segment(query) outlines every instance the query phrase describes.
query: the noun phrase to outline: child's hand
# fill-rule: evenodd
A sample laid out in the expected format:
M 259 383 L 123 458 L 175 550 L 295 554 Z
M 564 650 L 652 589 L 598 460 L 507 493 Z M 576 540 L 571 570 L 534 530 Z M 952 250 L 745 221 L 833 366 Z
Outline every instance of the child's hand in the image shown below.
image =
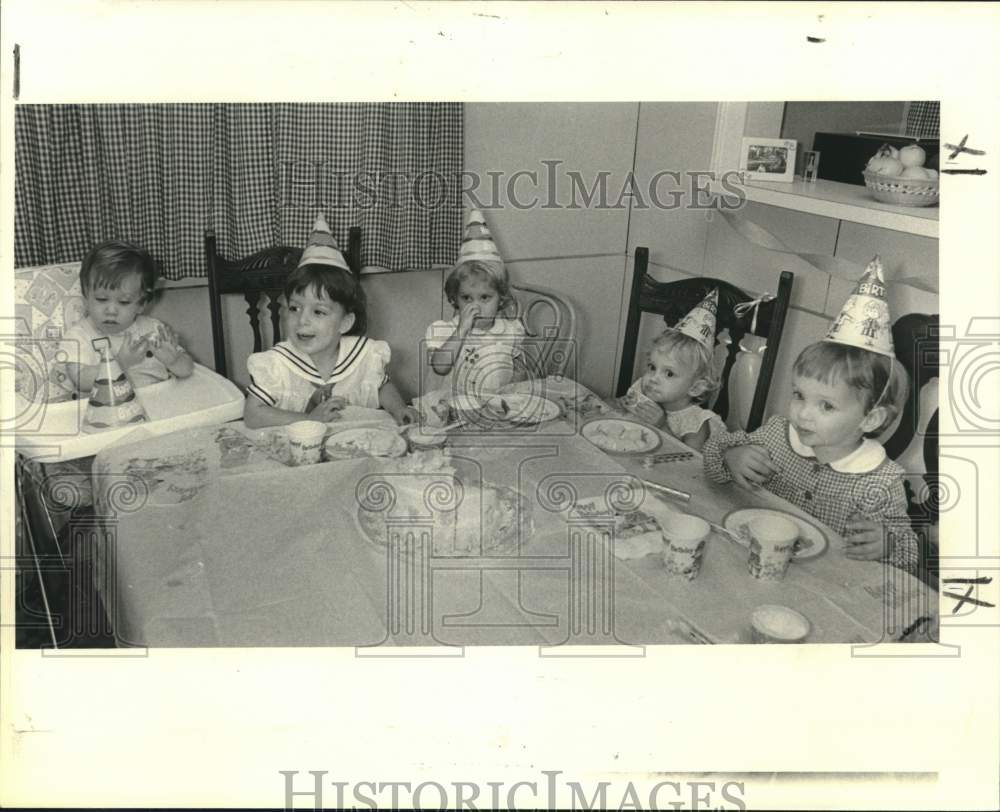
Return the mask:
M 886 536 L 880 523 L 868 520 L 856 520 L 848 523 L 845 528 L 844 536 L 845 542 L 844 553 L 846 557 L 857 560 L 880 560 L 886 556 Z
M 392 416 L 398 425 L 418 424 L 420 421 L 420 414 L 418 410 L 411 406 L 406 406 L 400 411 Z
M 748 488 L 753 490 L 766 483 L 778 470 L 771 460 L 767 450 L 762 446 L 756 445 L 735 446 L 724 451 L 724 459 L 735 482 L 742 487 Z
M 622 404 L 626 410 L 642 421 L 656 427 L 660 426 L 663 423 L 665 416 L 663 409 L 655 402 L 646 397 L 631 397 L 627 396 L 622 400 Z
M 146 357 L 150 349 L 148 338 L 144 336 L 140 337 L 126 336 L 115 358 L 124 371 L 142 362 Z
M 176 363 L 184 351 L 180 346 L 168 340 L 161 340 L 157 343 L 149 345 L 154 357 L 162 363 L 165 367 L 169 368 Z
M 463 337 L 468 335 L 481 311 L 479 305 L 474 302 L 470 302 L 462 307 L 459 313 L 458 333 Z
M 342 397 L 330 397 L 321 401 L 310 410 L 307 413 L 310 419 L 322 422 L 331 422 L 340 419 L 340 412 L 347 403 Z
M 344 398 L 332 396 L 332 385 L 325 387 L 321 387 L 314 392 L 307 403 L 304 411 L 308 413 L 312 411 L 315 407 L 326 401 L 330 400 L 334 401 L 336 407 L 341 409 L 348 404 Z

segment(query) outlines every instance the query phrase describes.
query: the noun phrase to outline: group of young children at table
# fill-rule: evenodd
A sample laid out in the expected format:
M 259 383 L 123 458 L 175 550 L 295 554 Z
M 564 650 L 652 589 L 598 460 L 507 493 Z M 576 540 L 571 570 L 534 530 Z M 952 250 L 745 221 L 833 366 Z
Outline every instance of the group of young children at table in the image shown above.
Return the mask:
M 704 406 L 720 387 L 713 356 L 718 295 L 714 291 L 686 317 L 653 340 L 645 372 L 620 403 L 639 419 L 662 427 L 703 454 L 706 473 L 715 481 L 765 488 L 808 512 L 845 537 L 848 558 L 884 561 L 913 572 L 918 564 L 918 544 L 908 521 L 901 469 L 874 439 L 892 423 L 906 394 L 906 374 L 894 359 L 882 267 L 876 257 L 824 339 L 807 347 L 795 361 L 788 416 L 775 416 L 755 432 L 727 431 L 719 417 Z M 452 396 L 495 392 L 524 373 L 521 345 L 527 332 L 513 313 L 508 273 L 480 212 L 468 214 L 458 262 L 446 278 L 445 295 L 455 311 L 451 319 L 430 324 L 423 345 L 441 385 L 407 405 L 388 375 L 390 345 L 366 336 L 366 296 L 320 215 L 298 265 L 285 284 L 284 339 L 269 350 L 251 355 L 244 419 L 250 429 L 308 420 L 331 421 L 348 405 L 385 409 L 397 423 L 446 421 Z M 143 248 L 115 240 L 92 248 L 79 271 L 88 316 L 65 336 L 80 346 L 80 359 L 66 370 L 81 392 L 88 392 L 98 371 L 98 357 L 88 349 L 92 338 L 108 336 L 117 360 L 136 386 L 191 374 L 192 362 L 170 327 L 141 313 L 154 291 L 156 268 Z

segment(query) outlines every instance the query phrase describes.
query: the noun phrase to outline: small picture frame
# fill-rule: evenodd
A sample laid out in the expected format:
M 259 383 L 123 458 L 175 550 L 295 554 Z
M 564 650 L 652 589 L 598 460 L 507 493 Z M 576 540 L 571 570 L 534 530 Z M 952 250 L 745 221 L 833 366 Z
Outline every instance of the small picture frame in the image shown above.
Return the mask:
M 818 169 L 820 158 L 820 151 L 803 151 L 803 180 L 807 182 L 816 182 L 818 175 Z
M 797 142 L 794 140 L 757 137 L 743 137 L 742 143 L 740 170 L 744 172 L 747 180 L 757 180 L 773 182 L 793 182 L 796 163 Z

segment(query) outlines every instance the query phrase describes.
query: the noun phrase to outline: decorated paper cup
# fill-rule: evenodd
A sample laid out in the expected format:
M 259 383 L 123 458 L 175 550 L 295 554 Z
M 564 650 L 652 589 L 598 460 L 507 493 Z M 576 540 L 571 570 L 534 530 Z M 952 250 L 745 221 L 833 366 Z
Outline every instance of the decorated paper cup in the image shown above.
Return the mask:
M 668 574 L 692 580 L 699 575 L 706 540 L 711 528 L 707 522 L 698 517 L 680 513 L 658 518 L 664 543 L 663 552 L 664 565 Z
M 753 643 L 770 643 L 787 644 L 804 642 L 810 631 L 811 626 L 808 620 L 801 614 L 784 606 L 776 605 L 761 605 L 754 610 L 751 620 L 751 638 Z
M 323 442 L 327 427 L 326 424 L 316 421 L 299 421 L 288 426 L 287 434 L 292 465 L 298 466 L 318 463 L 320 461 Z
M 795 544 L 799 536 L 799 528 L 795 523 L 779 516 L 766 515 L 755 518 L 748 525 L 750 537 L 750 554 L 748 560 L 748 570 L 756 578 L 766 580 L 779 580 L 783 578 L 794 553 Z

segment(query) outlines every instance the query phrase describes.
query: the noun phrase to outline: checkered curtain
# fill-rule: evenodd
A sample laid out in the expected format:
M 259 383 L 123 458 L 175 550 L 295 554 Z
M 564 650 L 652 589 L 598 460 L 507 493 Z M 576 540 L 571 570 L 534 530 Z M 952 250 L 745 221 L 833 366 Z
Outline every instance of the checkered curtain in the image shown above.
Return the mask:
M 939 137 L 940 119 L 940 101 L 914 101 L 909 103 L 905 131 L 908 136 L 917 137 L 935 138 Z
M 405 104 L 120 105 L 21 105 L 16 108 L 16 167 L 15 257 L 17 267 L 79 260 L 92 243 L 112 237 L 127 238 L 147 246 L 169 279 L 204 275 L 203 231 L 213 225 L 221 254 L 239 258 L 272 245 L 304 245 L 316 212 L 322 210 L 345 247 L 349 227 L 362 226 L 362 264 L 397 271 L 451 264 L 457 254 L 461 228 L 460 184 L 463 149 L 463 113 L 461 104 Z

